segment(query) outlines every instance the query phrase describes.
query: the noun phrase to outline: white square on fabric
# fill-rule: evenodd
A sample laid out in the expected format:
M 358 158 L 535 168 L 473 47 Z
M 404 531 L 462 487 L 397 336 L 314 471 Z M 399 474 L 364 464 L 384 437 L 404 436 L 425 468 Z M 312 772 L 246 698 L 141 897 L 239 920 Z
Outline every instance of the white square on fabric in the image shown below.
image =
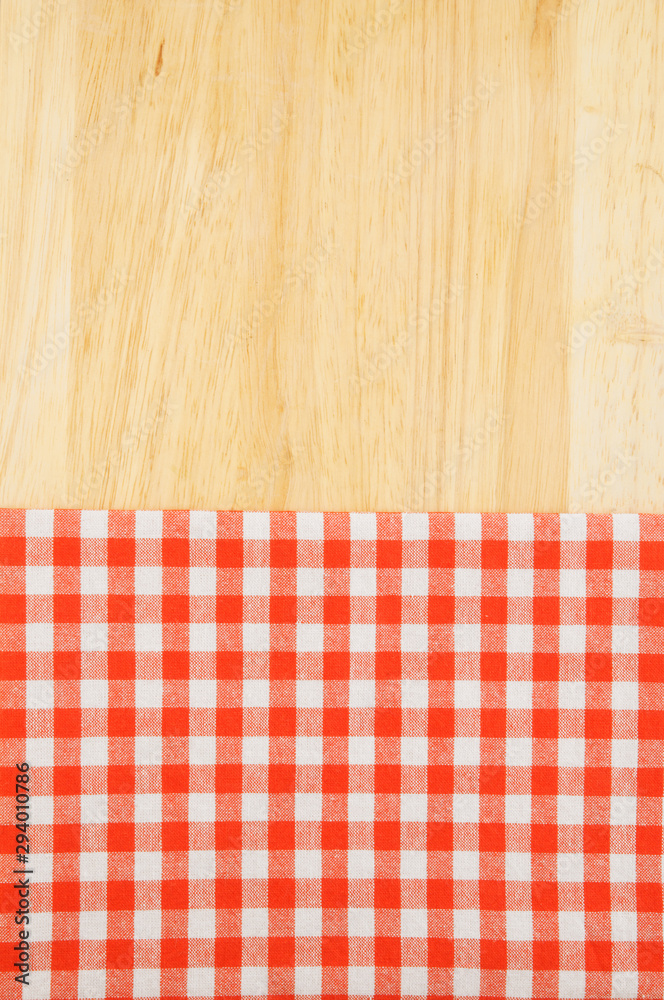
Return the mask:
M 138 595 L 159 595 L 162 591 L 162 566 L 143 566 L 139 565 L 134 568 L 134 581 L 135 593 Z
M 297 708 L 323 708 L 324 685 L 322 680 L 306 680 L 298 679 L 296 682 L 296 702 Z
M 257 908 L 243 907 L 242 912 L 242 935 L 244 938 L 251 937 L 267 937 L 269 928 L 269 912 L 267 908 Z
M 80 525 L 81 538 L 107 538 L 108 534 L 108 511 L 104 511 L 82 510 Z
M 526 568 L 507 568 L 507 586 L 506 590 L 507 596 L 511 598 L 524 597 L 528 598 L 533 596 L 534 586 L 534 570 Z
M 243 569 L 243 591 L 244 595 L 259 596 L 269 596 L 270 592 L 270 567 L 249 567 L 245 566 Z M 214 570 L 216 580 L 216 571 Z
M 371 766 L 375 764 L 375 736 L 348 737 L 348 759 L 349 765 Z
M 506 709 L 531 709 L 533 692 L 532 681 L 506 681 Z
M 428 596 L 429 584 L 429 576 L 428 569 L 424 568 L 403 567 L 402 572 L 402 596 Z
M 86 910 L 84 915 L 81 913 L 80 926 L 80 938 L 83 940 L 106 940 L 107 936 L 107 911 L 103 910 Z
M 455 996 L 460 997 L 467 997 L 480 996 L 481 972 L 479 968 L 454 968 L 454 974 L 453 987 Z
M 586 696 L 585 681 L 560 681 L 558 685 L 558 705 L 560 710 L 583 710 L 585 707 L 585 700 Z
M 585 913 L 582 911 L 559 911 L 558 917 L 559 923 L 559 937 L 561 941 L 585 941 Z
M 350 513 L 350 536 L 351 540 L 376 540 L 377 536 L 377 521 L 375 513 Z
M 402 880 L 419 880 L 424 881 L 427 877 L 427 851 L 404 850 L 400 851 L 400 872 Z
M 294 913 L 294 929 L 295 937 L 322 937 L 322 909 L 317 907 L 296 907 Z
M 322 765 L 323 761 L 323 737 L 295 736 L 296 748 L 296 765 L 300 767 L 303 766 L 315 766 Z
M 377 590 L 377 576 L 375 567 L 351 567 L 350 571 L 349 592 L 351 597 L 371 597 L 376 596 Z
M 215 938 L 216 931 L 215 930 L 216 910 L 211 908 L 205 909 L 190 909 L 188 915 L 188 933 L 190 938 L 209 939 Z
M 510 881 L 527 882 L 531 881 L 531 854 L 528 852 L 518 852 L 508 851 L 505 855 L 505 863 L 506 881 Z
M 297 653 L 310 652 L 317 652 L 322 653 L 324 650 L 324 626 L 321 624 L 317 624 L 297 622 L 296 629 Z M 270 626 L 265 626 L 268 630 Z
M 83 565 L 80 569 L 80 579 L 81 595 L 102 595 L 108 593 L 108 570 L 107 566 L 89 566 Z
M 480 737 L 454 737 L 454 766 L 479 766 L 480 762 Z
M 79 854 L 80 872 L 80 882 L 106 882 L 108 875 L 108 856 L 107 852 L 98 851 L 92 852 L 83 851 Z
M 189 623 L 189 647 L 191 652 L 215 652 L 217 647 L 217 630 L 216 625 L 213 621 L 212 623 Z M 245 649 L 249 648 L 245 644 Z
M 403 679 L 401 683 L 401 704 L 402 708 L 427 708 L 429 703 L 428 679 Z
M 25 700 L 26 709 L 52 709 L 54 706 L 54 680 L 42 679 L 44 680 L 27 680 L 25 683 L 25 689 L 26 693 Z
M 506 939 L 509 941 L 529 941 L 533 939 L 533 918 L 532 911 L 525 910 L 514 911 L 506 911 Z
M 137 998 L 150 997 L 158 996 L 160 989 L 160 982 L 161 972 L 159 968 L 148 968 L 144 969 L 136 968 L 133 971 L 133 996 Z
M 428 818 L 428 796 L 424 794 L 405 793 L 401 795 L 401 822 L 411 822 L 426 823 Z
M 534 520 L 532 514 L 511 513 L 507 515 L 508 525 L 508 539 L 511 541 L 530 541 L 534 540 Z
M 582 853 L 578 852 L 574 853 L 558 853 L 557 858 L 557 869 L 558 881 L 562 883 L 582 883 L 584 880 L 584 857 Z
M 242 879 L 246 880 L 255 879 L 267 879 L 269 874 L 269 856 L 267 850 L 242 850 Z
M 80 742 L 81 752 L 81 766 L 100 766 L 105 767 L 108 762 L 108 737 L 82 737 Z M 27 755 L 30 762 L 34 759 L 32 755 Z
M 349 708 L 371 708 L 375 707 L 375 680 L 351 679 L 349 683 Z
M 612 521 L 613 537 L 615 541 L 629 541 L 638 542 L 640 537 L 640 522 L 638 514 L 618 513 L 612 514 Z
M 429 742 L 427 737 L 401 737 L 401 762 L 402 766 L 426 766 L 428 762 L 428 750 Z
M 455 538 L 458 540 L 481 540 L 482 536 L 482 523 L 481 514 L 477 513 L 457 513 L 455 516 Z
M 108 682 L 104 680 L 91 679 L 85 678 L 79 682 L 80 698 L 81 708 L 104 708 L 108 707 Z
M 269 764 L 269 737 L 265 736 L 259 737 L 243 737 L 243 748 L 242 759 L 243 765 L 265 765 Z
M 508 623 L 506 627 L 506 649 L 507 653 L 519 653 L 532 654 L 533 650 L 533 628 L 532 624 L 512 624 Z
M 561 768 L 583 768 L 585 763 L 585 740 L 582 738 L 560 738 L 558 741 L 558 766 Z
M 455 652 L 480 652 L 481 648 L 481 626 L 478 624 L 453 624 L 454 638 L 454 646 Z
M 324 594 L 324 569 L 311 567 L 297 567 L 297 592 L 298 596 L 315 596 L 322 597 Z
M 482 572 L 480 568 L 459 567 L 454 569 L 454 593 L 456 597 L 469 596 L 481 596 L 482 592 Z
M 38 623 L 29 623 L 25 625 L 26 633 L 26 652 L 53 652 L 54 648 L 54 631 L 53 624 L 48 622 L 42 622 Z M 83 631 L 85 626 L 81 624 L 81 645 L 82 649 L 86 648 L 83 644 Z
M 134 910 L 134 938 L 137 940 L 159 940 L 162 936 L 162 914 L 161 910 Z
M 613 883 L 636 883 L 636 854 L 610 854 L 610 881 Z
M 428 913 L 426 908 L 402 908 L 401 913 L 401 938 L 416 938 L 423 939 L 427 938 L 428 932 Z
M 210 707 L 214 708 L 216 704 L 217 681 L 210 679 L 203 679 L 191 678 L 189 682 L 189 703 L 191 708 Z
M 242 708 L 270 707 L 270 683 L 268 679 L 258 678 L 249 678 L 244 680 L 242 690 Z
M 528 795 L 517 795 L 507 794 L 505 797 L 505 822 L 511 824 L 529 824 L 531 821 L 531 797 Z
M 162 816 L 162 798 L 161 793 L 139 793 L 134 796 L 134 819 L 136 823 L 157 823 L 161 822 Z
M 191 539 L 215 539 L 217 532 L 217 515 L 215 511 L 190 511 L 189 518 L 189 535 Z
M 506 765 L 509 767 L 530 767 L 532 764 L 532 739 L 523 737 L 507 737 L 505 741 L 506 745 Z
M 348 815 L 349 822 L 373 822 L 375 818 L 375 799 L 373 793 L 349 793 L 347 801 Z
M 137 851 L 134 855 L 134 877 L 135 881 L 161 881 L 162 875 L 162 855 L 160 851 Z
M 320 540 L 324 539 L 324 514 L 321 512 L 298 512 L 296 518 L 296 529 L 298 538 L 304 540 Z
M 349 996 L 373 996 L 375 989 L 375 968 L 371 966 L 350 966 L 348 969 L 348 990 Z
M 480 911 L 477 909 L 455 909 L 453 912 L 454 928 L 454 939 L 467 939 L 478 940 L 480 937 Z
M 374 854 L 373 850 L 348 850 L 348 876 L 349 880 L 374 879 Z
M 506 996 L 513 998 L 532 998 L 533 975 L 531 970 L 508 969 L 506 973 Z
M 612 941 L 635 942 L 638 940 L 638 926 L 637 913 L 634 911 L 623 911 L 611 910 L 611 937 Z
M 296 879 L 312 879 L 314 880 L 322 878 L 322 851 L 317 849 L 310 850 L 295 850 L 294 855 L 294 871 Z
M 162 628 L 160 623 L 139 623 L 134 626 L 135 634 L 135 648 L 136 652 L 161 652 L 162 648 Z
M 456 680 L 454 683 L 454 705 L 455 709 L 468 709 L 481 707 L 481 682 L 478 680 Z
M 270 521 L 269 512 L 245 512 L 243 516 L 243 536 L 246 539 L 261 540 L 269 540 L 270 536 Z
M 429 518 L 426 513 L 418 512 L 407 512 L 402 515 L 402 538 L 405 540 L 427 540 L 429 537 Z
M 189 592 L 190 596 L 215 596 L 217 592 L 217 573 L 215 567 L 208 567 L 192 566 L 189 570 Z
M 135 683 L 135 704 L 136 708 L 154 708 L 161 707 L 163 698 L 163 683 L 161 679 L 148 679 L 138 678 Z
M 611 766 L 615 768 L 625 768 L 636 769 L 638 764 L 638 739 L 613 739 L 611 745 Z
M 30 799 L 30 824 L 35 826 L 42 825 L 51 825 L 53 821 L 54 804 L 52 795 L 33 795 Z
M 188 877 L 190 882 L 209 880 L 214 879 L 216 873 L 215 860 L 216 855 L 214 850 L 190 850 L 187 855 L 188 861 Z
M 269 623 L 245 622 L 242 623 L 243 635 L 243 649 L 247 652 L 268 652 L 270 648 L 270 628 Z M 298 624 L 298 650 L 303 651 L 300 642 L 300 632 L 301 626 Z
M 322 822 L 322 812 L 323 798 L 322 793 L 301 793 L 295 792 L 294 815 L 295 821 Z
M 638 599 L 640 588 L 640 575 L 638 570 L 620 570 L 614 569 L 612 576 L 613 599 Z
M 78 991 L 77 996 L 82 1000 L 101 1000 L 106 997 L 106 969 L 78 969 Z M 50 996 L 50 988 L 47 993 L 40 989 L 34 992 L 36 987 L 35 974 L 31 969 L 30 978 L 30 986 L 24 989 L 23 994 L 24 1000 L 32 1000 L 32 998 Z M 39 973 L 38 975 L 48 975 L 50 984 L 50 974 Z
M 561 654 L 585 654 L 586 644 L 586 627 L 581 623 L 576 625 L 560 625 L 559 630 L 559 649 Z
M 611 796 L 610 821 L 611 825 L 623 825 L 636 826 L 637 820 L 637 800 L 636 796 Z
M 54 529 L 54 510 L 34 510 L 26 510 L 25 519 L 25 529 L 26 537 L 52 537 Z
M 560 513 L 560 541 L 584 541 L 586 538 L 587 528 L 586 515 L 582 513 Z
M 632 655 L 639 654 L 639 626 L 626 626 L 614 626 L 612 629 L 612 650 L 613 654 Z
M 54 592 L 54 569 L 52 565 L 41 565 L 37 566 L 25 565 L 25 591 L 26 595 L 52 595 Z
M 187 971 L 187 995 L 191 997 L 206 998 L 206 1000 L 214 998 L 215 994 L 215 968 L 207 966 L 205 967 L 189 967 Z
M 584 822 L 584 796 L 559 795 L 557 799 L 558 808 L 557 811 L 559 825 L 573 825 L 582 826 Z
M 560 597 L 571 598 L 585 598 L 586 594 L 586 571 L 582 569 L 570 569 L 564 568 L 560 570 L 559 582 L 560 580 Z
M 455 850 L 453 853 L 453 876 L 454 880 L 469 880 L 474 881 L 479 879 L 479 851 L 463 851 Z
M 376 647 L 376 624 L 350 624 L 350 653 L 374 652 Z M 322 635 L 321 637 L 321 652 L 322 650 Z M 322 634 L 323 626 L 320 626 Z
M 322 990 L 322 966 L 296 966 L 294 976 L 295 992 L 298 997 L 321 995 Z
M 241 984 L 242 996 L 248 997 L 263 996 L 268 996 L 268 968 L 261 966 L 243 966 L 241 974 Z
M 135 511 L 135 537 L 138 539 L 161 539 L 163 532 L 163 512 L 159 510 L 146 511 L 140 510 Z
M 162 742 L 160 737 L 156 736 L 137 736 L 134 741 L 135 753 L 135 761 L 136 765 L 142 765 L 157 766 L 162 764 Z
M 348 931 L 349 937 L 373 937 L 375 930 L 375 912 L 373 908 L 367 908 L 349 907 L 348 911 Z
M 401 970 L 401 993 L 402 997 L 412 996 L 413 997 L 424 997 L 428 995 L 428 966 L 403 966 Z
M 468 823 L 472 824 L 479 823 L 480 805 L 480 798 L 479 794 L 465 793 L 465 794 L 453 794 L 453 821 L 455 824 L 460 823 Z
M 613 681 L 611 685 L 612 705 L 612 710 L 628 710 L 637 711 L 639 706 L 639 686 L 638 681 Z
M 269 817 L 269 798 L 268 793 L 264 792 L 257 793 L 245 792 L 242 795 L 242 822 L 267 822 Z

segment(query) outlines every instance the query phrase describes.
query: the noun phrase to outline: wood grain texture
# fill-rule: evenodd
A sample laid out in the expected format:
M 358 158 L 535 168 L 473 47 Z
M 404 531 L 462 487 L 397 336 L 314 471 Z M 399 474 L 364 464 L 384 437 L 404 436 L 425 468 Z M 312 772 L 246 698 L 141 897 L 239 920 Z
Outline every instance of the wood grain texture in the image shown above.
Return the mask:
M 8 0 L 0 6 L 1 147 L 0 282 L 0 373 L 4 402 L 0 423 L 0 504 L 11 506 L 255 508 L 259 509 L 650 510 L 664 510 L 664 119 L 664 21 L 655 0 L 131 0 Z

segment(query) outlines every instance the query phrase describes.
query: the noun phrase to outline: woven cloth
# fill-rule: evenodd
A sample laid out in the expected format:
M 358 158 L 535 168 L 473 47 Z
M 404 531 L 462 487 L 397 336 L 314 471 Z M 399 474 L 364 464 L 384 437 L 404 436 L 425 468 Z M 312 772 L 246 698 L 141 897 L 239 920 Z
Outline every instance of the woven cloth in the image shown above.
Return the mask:
M 0 510 L 0 625 L 3 865 L 1 998 L 20 996 L 16 958 L 29 952 L 27 998 L 390 997 L 520 998 L 663 997 L 662 875 L 664 699 L 664 518 L 650 516 L 124 512 Z M 18 889 L 23 869 L 30 871 L 28 895 Z

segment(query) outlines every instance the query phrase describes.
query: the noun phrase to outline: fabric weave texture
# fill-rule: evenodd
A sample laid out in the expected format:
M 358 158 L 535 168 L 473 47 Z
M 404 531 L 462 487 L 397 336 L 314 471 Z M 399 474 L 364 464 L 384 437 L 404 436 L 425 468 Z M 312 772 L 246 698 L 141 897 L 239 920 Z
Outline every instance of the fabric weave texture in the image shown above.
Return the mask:
M 664 714 L 664 517 L 642 515 L 352 514 L 167 511 L 0 510 L 0 717 L 3 844 L 0 997 L 51 998 L 343 998 L 660 998 L 664 995 L 662 876 Z M 13 980 L 16 892 L 12 885 L 16 764 L 30 766 L 30 985 L 22 990 Z

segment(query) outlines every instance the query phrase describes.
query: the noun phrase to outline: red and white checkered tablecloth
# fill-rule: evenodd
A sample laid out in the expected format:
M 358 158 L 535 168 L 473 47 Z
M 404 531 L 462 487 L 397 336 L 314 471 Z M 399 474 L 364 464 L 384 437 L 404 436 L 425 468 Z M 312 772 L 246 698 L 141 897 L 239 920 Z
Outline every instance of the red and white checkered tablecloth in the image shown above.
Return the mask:
M 2 510 L 0 514 L 0 718 L 3 828 L 0 998 L 20 997 L 18 956 L 30 954 L 25 999 L 298 997 L 323 998 L 661 998 L 664 994 L 662 876 L 664 728 L 664 516 L 254 513 Z

